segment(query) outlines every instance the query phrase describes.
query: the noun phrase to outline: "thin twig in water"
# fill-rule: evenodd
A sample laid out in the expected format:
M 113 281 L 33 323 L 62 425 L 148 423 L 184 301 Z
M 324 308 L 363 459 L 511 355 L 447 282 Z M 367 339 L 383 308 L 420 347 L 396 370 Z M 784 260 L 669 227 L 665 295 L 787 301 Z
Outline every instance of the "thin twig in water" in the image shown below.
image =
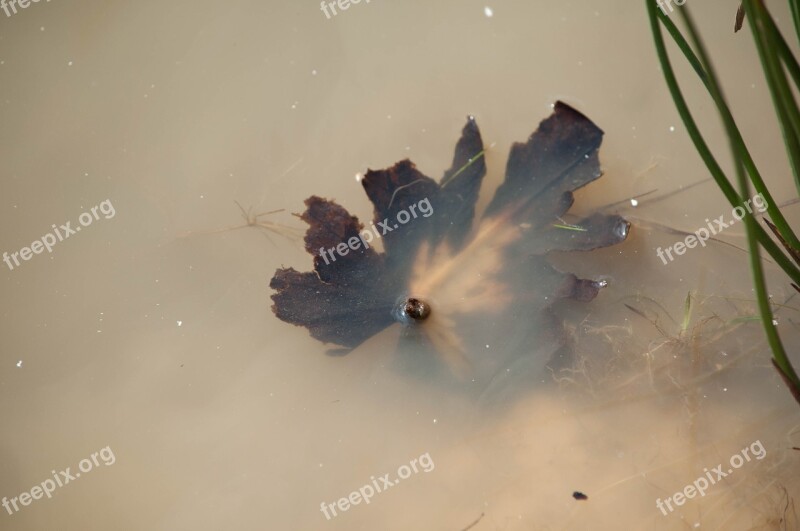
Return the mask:
M 697 181 L 688 185 L 652 198 L 643 201 L 639 201 L 640 198 L 648 196 L 658 191 L 658 189 L 653 189 L 635 196 L 621 200 L 615 201 L 597 208 L 598 211 L 604 211 L 620 205 L 626 205 L 628 208 L 633 207 L 641 207 L 660 202 L 680 193 L 685 192 L 696 186 L 703 184 L 712 180 L 711 177 L 703 180 Z M 637 202 L 632 203 L 633 199 Z
M 482 150 L 472 157 L 460 168 L 451 176 L 449 178 L 443 179 L 440 185 L 443 188 L 459 175 L 477 160 L 484 155 L 485 151 L 486 150 Z
M 467 531 L 475 526 L 481 521 L 485 514 L 486 513 L 481 513 L 481 515 L 474 521 L 466 527 L 461 530 L 463 531 Z
M 417 183 L 422 181 L 422 179 L 418 179 L 414 181 L 405 185 L 400 186 L 396 188 L 392 195 L 389 205 L 388 204 L 387 209 L 391 207 L 395 198 L 396 194 L 401 190 L 405 188 L 409 187 Z

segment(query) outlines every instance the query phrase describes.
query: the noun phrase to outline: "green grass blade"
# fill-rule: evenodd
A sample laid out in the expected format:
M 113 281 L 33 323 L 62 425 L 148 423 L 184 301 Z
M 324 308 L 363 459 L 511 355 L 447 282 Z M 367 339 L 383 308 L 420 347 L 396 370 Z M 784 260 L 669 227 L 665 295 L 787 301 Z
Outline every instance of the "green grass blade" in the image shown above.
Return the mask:
M 750 196 L 749 186 L 745 172 L 744 154 L 748 150 L 742 149 L 737 139 L 739 135 L 734 123 L 724 119 L 730 142 L 740 193 L 732 192 L 730 183 L 714 158 L 695 123 L 679 87 L 666 50 L 655 5 L 652 1 L 645 0 L 658 56 L 669 89 L 679 113 L 700 155 L 725 195 L 732 202 Z M 769 344 L 773 353 L 773 362 L 795 398 L 800 404 L 800 381 L 787 356 L 773 322 L 773 316 L 768 296 L 760 254 L 759 242 L 766 248 L 777 247 L 760 226 L 751 214 L 747 214 L 744 218 L 748 243 L 751 269 L 761 318 Z M 701 55 L 693 66 L 697 71 L 697 62 L 705 73 L 701 78 L 708 82 L 707 86 L 719 108 L 727 108 L 700 39 L 687 13 L 687 23 Z M 790 261 L 782 266 L 789 276 L 796 275 L 798 271 Z M 687 57 L 692 53 L 684 39 L 682 43 L 676 40 Z M 752 10 L 752 0 L 745 0 Z M 787 261 L 786 256 L 778 250 L 778 254 Z M 687 315 L 689 310 L 689 299 L 687 299 Z
M 800 136 L 800 113 L 777 53 L 778 44 L 773 29 L 775 25 L 767 22 L 769 15 L 761 2 L 754 0 L 744 0 L 743 4 L 746 12 L 773 101 L 774 107 L 782 129 L 787 150 L 793 168 L 800 168 L 800 145 L 797 140 Z
M 798 42 L 800 42 L 800 0 L 789 0 L 792 16 L 796 33 L 798 38 Z
M 768 11 L 763 19 L 768 27 L 768 31 L 772 34 L 779 57 L 791 76 L 796 88 L 800 91 L 800 66 L 777 26 Z M 789 153 L 795 153 L 800 152 L 800 144 L 797 135 L 784 132 L 784 140 L 789 148 Z M 796 187 L 800 195 L 800 163 L 796 157 L 790 157 L 790 162 L 792 169 Z
M 742 203 L 742 199 L 733 187 L 710 151 L 694 120 L 679 86 L 668 56 L 659 23 L 656 5 L 648 0 L 644 0 L 647 8 L 658 57 L 661 64 L 663 73 L 674 102 L 688 133 L 705 164 L 725 196 L 732 205 L 738 205 Z M 795 283 L 800 284 L 796 279 L 800 278 L 800 271 L 759 225 L 757 232 L 759 242 L 775 261 Z
M 752 275 L 762 323 L 776 363 L 792 389 L 800 389 L 800 382 L 787 356 L 774 324 L 772 311 L 767 293 L 766 283 L 756 235 L 757 222 L 749 212 L 744 219 L 748 244 Z M 688 9 L 681 9 L 681 15 L 685 21 L 690 37 L 698 52 L 699 60 L 707 75 L 708 85 L 714 99 L 718 106 L 727 108 L 722 90 L 719 84 L 711 62 Z M 750 192 L 743 161 L 743 152 L 737 140 L 740 136 L 731 116 L 723 114 L 723 120 L 730 143 L 741 197 L 750 197 Z
M 747 147 L 730 110 L 723 96 L 711 63 L 704 46 L 699 37 L 688 9 L 684 8 L 680 11 L 687 25 L 688 30 L 700 57 L 696 55 L 676 26 L 669 18 L 659 12 L 659 18 L 693 68 L 700 78 L 716 105 L 728 133 L 734 140 L 741 157 L 755 188 L 763 197 L 767 205 L 767 210 L 785 241 L 795 246 L 800 246 L 800 241 L 786 220 L 763 179 Z M 798 161 L 798 171 L 794 172 L 796 182 L 800 183 L 800 161 Z

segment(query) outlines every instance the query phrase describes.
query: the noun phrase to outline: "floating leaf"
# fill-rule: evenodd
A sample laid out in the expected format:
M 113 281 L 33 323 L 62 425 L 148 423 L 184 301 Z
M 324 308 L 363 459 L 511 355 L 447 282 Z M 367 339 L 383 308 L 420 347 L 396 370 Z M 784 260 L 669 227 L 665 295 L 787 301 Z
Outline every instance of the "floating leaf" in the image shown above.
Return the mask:
M 278 269 L 271 282 L 274 314 L 286 322 L 306 327 L 317 340 L 351 349 L 395 323 L 402 329 L 399 351 L 407 366 L 429 366 L 426 360 L 439 359 L 457 375 L 483 379 L 486 384 L 493 383 L 502 368 L 525 366 L 538 371 L 563 347 L 563 331 L 550 312 L 551 305 L 564 297 L 586 302 L 594 298 L 605 283 L 581 279 L 553 268 L 545 256 L 551 251 L 586 251 L 619 243 L 627 237 L 630 224 L 617 215 L 594 214 L 569 225 L 562 220 L 574 201 L 572 192 L 602 176 L 597 155 L 604 133 L 581 113 L 558 101 L 553 112 L 524 143 L 513 144 L 504 178 L 483 215 L 476 219 L 475 207 L 486 170 L 485 151 L 477 123 L 469 116 L 456 147 L 452 165 L 438 182 L 422 174 L 410 160 L 404 160 L 387 169 L 367 172 L 361 183 L 375 210 L 369 228 L 333 201 L 314 196 L 308 199 L 302 219 L 310 225 L 305 237 L 306 250 L 314 256 L 314 271 L 303 273 L 290 269 Z M 383 253 L 375 250 L 375 233 L 382 241 Z

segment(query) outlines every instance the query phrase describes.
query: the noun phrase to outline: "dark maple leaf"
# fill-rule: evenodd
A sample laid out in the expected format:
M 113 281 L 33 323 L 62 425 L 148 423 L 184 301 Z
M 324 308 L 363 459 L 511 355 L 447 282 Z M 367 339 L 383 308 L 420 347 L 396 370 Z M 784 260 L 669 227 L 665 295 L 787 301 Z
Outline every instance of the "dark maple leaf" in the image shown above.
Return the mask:
M 306 327 L 315 339 L 343 347 L 344 354 L 387 327 L 399 323 L 403 328 L 401 339 L 405 361 L 412 363 L 437 352 L 457 374 L 480 373 L 490 378 L 502 368 L 526 359 L 540 369 L 563 344 L 562 329 L 548 309 L 559 299 L 590 301 L 604 284 L 555 270 L 545 258 L 549 251 L 589 250 L 612 245 L 626 239 L 630 224 L 619 216 L 596 214 L 569 224 L 562 219 L 573 203 L 573 191 L 602 176 L 597 155 L 604 133 L 581 113 L 558 101 L 551 116 L 545 119 L 525 143 L 516 143 L 511 150 L 504 179 L 482 216 L 476 221 L 475 206 L 486 169 L 480 132 L 474 118 L 469 118 L 457 143 L 452 166 L 438 183 L 420 172 L 406 159 L 385 170 L 368 171 L 361 182 L 375 210 L 371 227 L 366 227 L 335 202 L 314 196 L 308 198 L 302 219 L 310 225 L 305 237 L 306 250 L 314 256 L 314 271 L 301 273 L 291 268 L 277 270 L 271 281 L 273 310 L 282 321 Z M 362 237 L 357 245 L 346 246 L 349 241 L 357 242 L 363 230 L 382 233 L 383 252 L 378 252 Z M 424 202 L 430 207 L 425 216 L 394 223 Z M 333 251 L 339 245 L 345 255 Z

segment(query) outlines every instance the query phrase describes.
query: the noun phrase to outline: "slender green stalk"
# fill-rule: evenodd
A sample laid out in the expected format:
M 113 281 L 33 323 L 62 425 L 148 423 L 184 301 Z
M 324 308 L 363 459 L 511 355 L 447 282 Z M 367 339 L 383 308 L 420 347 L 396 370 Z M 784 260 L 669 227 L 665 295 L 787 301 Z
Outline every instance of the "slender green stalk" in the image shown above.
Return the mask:
M 763 19 L 768 27 L 768 32 L 773 35 L 778 54 L 783 64 L 789 72 L 794 82 L 796 88 L 800 91 L 800 66 L 771 16 L 767 12 L 767 16 Z M 796 135 L 784 133 L 784 142 L 791 146 L 789 153 L 795 153 L 800 152 L 800 144 Z M 800 194 L 800 166 L 795 157 L 790 157 L 790 162 L 792 169 L 796 187 Z
M 692 49 L 677 27 L 668 16 L 660 12 L 656 12 L 659 19 L 672 38 L 707 89 L 710 92 L 708 77 L 705 69 Z
M 797 190 L 800 195 L 800 161 L 797 156 L 791 156 L 791 154 L 800 152 L 800 141 L 798 141 L 798 137 L 791 131 L 781 131 L 784 135 L 784 141 L 787 146 L 787 154 L 789 154 L 789 161 Z
M 453 175 L 446 179 L 442 179 L 440 186 L 444 187 L 464 171 L 476 161 L 485 154 L 485 148 L 472 157 L 460 168 L 456 171 Z
M 775 326 L 767 290 L 756 234 L 757 222 L 751 213 L 747 213 L 744 218 L 754 285 L 762 323 L 776 363 L 787 378 L 793 383 L 795 388 L 800 388 L 800 382 L 788 358 Z M 687 29 L 698 53 L 701 64 L 707 74 L 708 86 L 720 109 L 727 108 L 724 95 L 718 81 L 713 67 L 688 9 L 684 8 L 680 12 L 686 23 Z M 750 197 L 749 185 L 746 177 L 740 144 L 737 139 L 741 139 L 732 116 L 721 111 L 729 140 L 741 196 Z
M 683 338 L 688 330 L 689 325 L 691 321 L 692 307 L 692 299 L 691 292 L 687 292 L 687 295 L 684 304 L 684 311 L 683 318 L 679 334 Z
M 769 31 L 775 36 L 777 47 L 777 51 L 782 61 L 789 72 L 796 86 L 800 89 L 800 66 L 786 41 L 771 16 L 767 16 L 764 21 L 769 25 Z
M 678 111 L 697 150 L 719 187 L 733 207 L 739 205 L 744 201 L 731 184 L 714 157 L 707 145 L 695 122 L 683 96 L 667 53 L 665 44 L 662 36 L 654 3 L 649 0 L 645 0 L 650 18 L 651 27 L 654 38 L 656 49 L 666 81 Z M 800 284 L 800 271 L 759 225 L 757 235 L 759 242 L 776 262 L 796 284 Z
M 800 145 L 797 141 L 800 136 L 800 113 L 782 67 L 776 51 L 778 45 L 772 33 L 769 29 L 770 25 L 766 20 L 769 16 L 760 0 L 744 0 L 743 3 L 762 64 L 777 116 L 782 129 L 789 157 L 793 168 L 800 168 Z
M 760 315 L 767 339 L 772 351 L 774 360 L 795 397 L 800 386 L 800 379 L 796 373 L 786 353 L 777 331 L 767 291 L 767 287 L 760 255 L 760 251 L 756 236 L 757 223 L 751 215 L 747 215 L 744 219 L 749 250 L 750 262 Z M 737 155 L 737 149 L 732 145 L 737 171 L 737 179 L 743 194 L 747 194 L 749 189 L 741 159 Z
M 723 192 L 732 204 L 750 196 L 745 168 L 756 186 L 766 188 L 760 177 L 727 105 L 702 42 L 686 7 L 682 11 L 690 35 L 698 51 L 699 59 L 672 22 L 662 15 L 661 20 L 700 77 L 715 102 L 720 113 L 730 142 L 739 189 L 736 193 L 705 142 L 694 120 L 682 94 L 668 56 L 662 35 L 655 3 L 650 0 L 645 0 L 658 56 L 670 91 L 679 113 L 699 153 Z M 773 353 L 773 362 L 796 400 L 800 403 L 800 381 L 791 364 L 775 327 L 760 255 L 759 242 L 778 261 L 789 276 L 793 278 L 800 272 L 767 235 L 750 212 L 744 218 L 748 242 L 751 268 L 761 319 L 767 339 Z M 763 11 L 754 16 L 753 0 L 743 0 L 757 41 L 763 38 L 759 45 L 759 50 L 777 112 L 785 111 L 792 115 L 791 105 L 797 110 L 792 94 L 790 101 L 785 98 L 779 77 L 783 76 L 784 86 L 788 88 L 785 76 L 774 49 L 780 45 L 778 38 L 760 36 L 755 27 L 763 28 L 766 24 Z M 787 151 L 792 149 L 792 139 L 796 143 L 800 129 L 800 118 L 793 124 L 794 116 L 781 117 L 781 123 L 787 142 Z M 775 64 L 781 73 L 775 72 Z M 769 205 L 775 204 L 770 198 Z M 775 250 L 781 259 L 774 255 Z M 790 228 L 788 232 L 794 237 Z
M 767 205 L 767 210 L 785 241 L 800 249 L 800 241 L 791 228 L 762 178 L 747 147 L 730 110 L 719 89 L 719 84 L 712 69 L 706 52 L 687 9 L 681 9 L 681 13 L 686 21 L 687 27 L 700 56 L 699 59 L 695 54 L 674 23 L 662 13 L 658 12 L 659 18 L 704 84 L 709 93 L 716 104 L 728 133 L 734 140 L 737 148 L 741 154 L 743 162 L 757 191 L 762 195 Z M 798 173 L 795 171 L 795 178 L 798 183 Z
M 796 33 L 798 37 L 798 41 L 800 42 L 800 0 L 789 0 L 793 20 Z

